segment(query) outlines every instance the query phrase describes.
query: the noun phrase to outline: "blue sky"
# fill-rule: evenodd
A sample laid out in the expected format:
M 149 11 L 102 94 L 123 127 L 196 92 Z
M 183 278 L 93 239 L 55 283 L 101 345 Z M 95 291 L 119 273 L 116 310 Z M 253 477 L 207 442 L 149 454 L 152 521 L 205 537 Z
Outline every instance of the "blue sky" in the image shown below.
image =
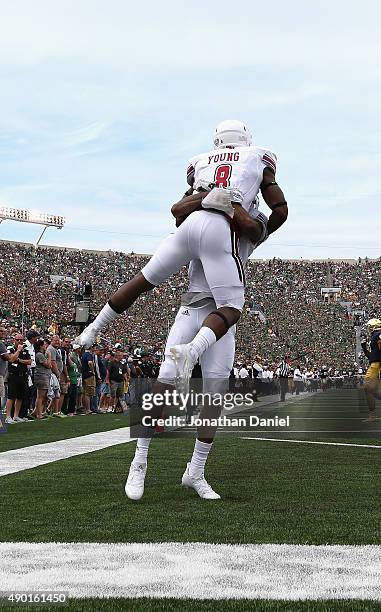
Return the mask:
M 380 72 L 381 9 L 375 1 L 280 2 L 194 0 L 190 3 L 168 1 L 139 3 L 119 0 L 15 0 L 3 4 L 0 26 L 0 204 L 65 215 L 68 225 L 62 230 L 48 230 L 43 243 L 150 253 L 173 228 L 169 207 L 184 191 L 187 159 L 211 147 L 213 127 L 225 118 L 242 118 L 251 128 L 255 142 L 276 152 L 279 160 L 278 181 L 284 189 L 290 208 L 289 222 L 256 253 L 256 257 L 331 258 L 379 257 L 380 201 L 380 113 L 381 103 Z M 39 228 L 8 222 L 0 224 L 0 239 L 34 241 Z

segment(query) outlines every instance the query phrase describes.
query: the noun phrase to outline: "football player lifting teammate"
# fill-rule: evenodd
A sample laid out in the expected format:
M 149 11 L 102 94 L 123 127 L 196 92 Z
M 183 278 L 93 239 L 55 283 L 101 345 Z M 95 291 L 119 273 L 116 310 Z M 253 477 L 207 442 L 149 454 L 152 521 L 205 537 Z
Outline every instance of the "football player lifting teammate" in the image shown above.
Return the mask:
M 206 279 L 200 260 L 192 260 L 189 266 L 189 284 L 187 292 L 182 295 L 180 307 L 167 338 L 164 359 L 160 367 L 159 377 L 154 387 L 155 394 L 174 388 L 176 377 L 176 368 L 171 356 L 171 347 L 190 342 L 201 328 L 208 315 L 217 308 Z M 209 393 L 222 395 L 229 390 L 229 376 L 233 365 L 235 350 L 235 336 L 236 326 L 232 326 L 224 336 L 205 351 L 199 359 L 202 373 L 202 390 L 206 398 Z M 182 477 L 182 485 L 195 490 L 200 497 L 206 500 L 219 500 L 221 495 L 217 494 L 206 480 L 204 471 L 209 454 L 212 449 L 216 428 L 208 425 L 198 427 L 193 453 Z M 240 236 L 237 253 L 244 267 L 251 253 L 265 240 L 267 236 L 278 228 L 279 224 L 273 218 L 268 231 L 268 219 L 258 208 L 258 203 L 255 199 L 247 208 L 248 215 L 234 215 L 234 231 Z M 127 496 L 133 500 L 140 500 L 143 496 L 150 444 L 155 432 L 154 428 L 145 427 L 138 433 L 135 454 L 131 464 L 125 488 Z M 198 195 L 193 196 L 188 194 L 193 191 L 195 168 L 198 158 L 194 159 L 188 170 L 188 180 L 192 186 L 183 199 L 172 207 L 172 212 L 176 218 L 176 225 L 179 226 L 189 214 L 200 208 L 200 199 Z M 219 417 L 220 409 L 202 406 L 199 419 Z M 233 153 L 218 155 L 216 162 L 234 159 Z M 256 226 L 253 220 L 262 224 L 262 231 L 259 240 Z M 161 416 L 159 413 L 151 416 Z
M 111 323 L 135 302 L 140 295 L 159 285 L 192 261 L 200 261 L 216 306 L 215 310 L 207 316 L 201 328 L 190 342 L 171 347 L 170 351 L 176 365 L 176 382 L 179 389 L 187 391 L 191 372 L 194 365 L 204 352 L 238 322 L 244 303 L 244 269 L 239 256 L 237 227 L 245 226 L 255 244 L 267 237 L 263 233 L 263 224 L 251 217 L 248 212 L 253 205 L 260 189 L 266 203 L 272 211 L 268 223 L 268 231 L 274 231 L 286 221 L 288 210 L 283 193 L 275 180 L 276 156 L 269 150 L 252 145 L 251 133 L 241 121 L 229 120 L 217 125 L 214 136 L 214 149 L 192 159 L 188 167 L 187 178 L 189 186 L 185 204 L 183 198 L 180 216 L 176 215 L 178 203 L 171 210 L 178 219 L 178 229 L 163 241 L 147 265 L 134 277 L 117 290 L 95 319 L 82 333 L 76 341 L 83 346 L 91 346 L 99 332 Z

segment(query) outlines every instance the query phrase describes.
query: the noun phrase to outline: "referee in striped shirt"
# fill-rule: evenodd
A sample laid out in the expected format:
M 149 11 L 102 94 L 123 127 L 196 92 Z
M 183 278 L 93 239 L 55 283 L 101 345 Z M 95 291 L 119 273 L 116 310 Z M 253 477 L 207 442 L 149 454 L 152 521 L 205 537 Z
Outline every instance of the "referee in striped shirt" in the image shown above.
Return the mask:
M 285 399 L 286 393 L 288 389 L 288 376 L 290 372 L 290 368 L 285 357 L 279 364 L 277 370 L 277 375 L 279 379 L 280 387 L 280 401 L 284 403 Z

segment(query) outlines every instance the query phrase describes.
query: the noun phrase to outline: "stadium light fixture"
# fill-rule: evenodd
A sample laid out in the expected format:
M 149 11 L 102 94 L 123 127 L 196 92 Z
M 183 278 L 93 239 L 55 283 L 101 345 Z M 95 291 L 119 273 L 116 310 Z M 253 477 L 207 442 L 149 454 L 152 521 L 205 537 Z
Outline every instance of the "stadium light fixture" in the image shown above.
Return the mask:
M 43 235 L 48 227 L 55 227 L 60 230 L 64 227 L 66 220 L 63 216 L 44 213 L 40 213 L 22 209 L 17 209 L 5 206 L 0 206 L 0 223 L 6 220 L 16 221 L 26 223 L 36 224 L 45 226 L 39 237 L 35 246 L 38 246 Z

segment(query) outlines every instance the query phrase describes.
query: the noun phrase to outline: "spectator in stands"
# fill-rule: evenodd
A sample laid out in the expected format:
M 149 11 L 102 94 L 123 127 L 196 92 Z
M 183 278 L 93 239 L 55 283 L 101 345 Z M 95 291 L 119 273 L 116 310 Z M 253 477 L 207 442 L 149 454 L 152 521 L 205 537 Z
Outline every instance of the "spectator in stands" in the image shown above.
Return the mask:
M 137 400 L 137 386 L 138 370 L 135 365 L 132 357 L 128 357 L 127 362 L 129 373 L 129 405 L 135 405 Z
M 68 416 L 73 416 L 76 414 L 79 385 L 78 386 L 80 374 L 79 369 L 79 365 L 81 360 L 78 354 L 81 348 L 78 344 L 73 344 L 72 350 L 69 354 L 68 364 L 67 366 L 68 370 L 68 374 L 70 381 L 68 392 Z
M 50 385 L 48 392 L 48 397 L 51 399 L 50 406 L 52 416 L 60 417 L 61 415 L 59 408 L 60 396 L 61 395 L 59 382 L 63 367 L 62 358 L 59 350 L 61 343 L 61 341 L 58 335 L 54 335 L 51 339 L 50 344 L 45 351 L 50 355 L 51 370 Z
M 95 395 L 96 389 L 96 384 L 94 370 L 93 349 L 88 349 L 83 352 L 81 363 L 82 365 L 82 398 L 84 411 L 86 415 L 90 415 L 92 413 L 91 408 L 91 403 L 92 399 Z
M 61 345 L 58 350 L 61 356 L 62 362 L 62 370 L 59 381 L 60 383 L 60 389 L 59 412 L 67 415 L 68 409 L 68 394 L 70 382 L 70 378 L 68 372 L 68 367 L 70 358 L 71 342 L 70 337 L 64 337 L 61 342 Z
M 6 333 L 6 330 L 4 326 L 0 325 L 0 411 L 2 411 L 6 395 L 5 390 L 5 377 L 7 370 L 7 360 L 6 362 L 7 349 L 6 345 L 4 341 Z
M 99 345 L 96 345 L 93 352 L 94 370 L 96 386 L 95 391 L 95 395 L 92 399 L 92 412 L 104 412 L 104 409 L 100 407 L 100 402 L 102 385 L 106 378 L 107 371 L 106 362 L 103 356 L 103 347 Z
M 247 390 L 247 385 L 249 378 L 249 372 L 246 364 L 243 364 L 238 373 L 239 378 L 242 384 L 242 391 L 244 394 Z
M 28 373 L 30 377 L 28 381 L 27 389 L 24 400 L 23 400 L 20 412 L 20 417 L 27 418 L 29 413 L 34 409 L 36 398 L 36 388 L 34 382 L 34 376 L 36 364 L 35 357 L 35 345 L 40 335 L 36 330 L 30 329 L 26 335 L 26 339 L 25 346 L 31 358 L 31 365 L 28 369 Z
M 237 361 L 252 363 L 258 353 L 270 363 L 278 364 L 284 354 L 309 353 L 309 362 L 320 368 L 325 363 L 340 371 L 352 369 L 354 339 L 351 315 L 339 302 L 329 303 L 322 300 L 320 290 L 326 284 L 329 273 L 335 285 L 341 288 L 341 298 L 370 313 L 381 312 L 381 260 L 337 261 L 289 261 L 273 259 L 268 261 L 249 261 L 247 268 L 247 305 L 242 314 L 237 330 Z M 57 328 L 56 321 L 73 319 L 72 307 L 73 285 L 65 280 L 55 284 L 51 280 L 52 275 L 63 275 L 92 283 L 92 309 L 94 313 L 102 306 L 113 287 L 120 285 L 127 274 L 132 277 L 149 259 L 143 256 L 123 254 L 119 252 L 91 253 L 85 251 L 43 247 L 38 249 L 19 244 L 0 242 L 0 316 L 7 327 L 21 328 L 22 311 L 27 325 L 44 334 L 50 328 L 54 332 Z M 179 295 L 187 289 L 186 270 L 182 270 L 177 276 L 145 296 L 140 303 L 117 321 L 110 332 L 110 346 L 117 342 L 128 348 L 130 354 L 139 355 L 142 350 L 159 355 L 166 337 L 168 325 L 178 307 Z M 251 307 L 254 301 L 266 319 L 253 316 Z M 78 334 L 75 329 L 67 328 L 67 333 L 73 337 Z M 23 286 L 27 288 L 24 295 Z
M 113 411 L 112 404 L 113 406 L 110 390 L 110 386 L 108 382 L 107 373 L 109 362 L 113 359 L 114 355 L 113 350 L 107 350 L 105 353 L 104 360 L 106 368 L 106 376 L 104 381 L 101 386 L 100 407 L 102 411 L 111 412 Z
M 51 374 L 51 360 L 52 352 L 47 352 L 48 344 L 44 339 L 39 339 L 34 343 L 35 355 L 34 354 L 35 360 L 34 383 L 37 393 L 35 408 L 35 415 L 36 419 L 42 419 L 44 416 Z
M 123 352 L 118 349 L 108 362 L 107 369 L 106 384 L 109 384 L 111 397 L 113 405 L 113 411 L 115 412 L 119 401 L 124 412 L 127 408 L 124 399 L 124 387 L 127 382 L 128 384 L 128 368 L 126 363 L 122 363 L 123 357 Z
M 261 381 L 261 393 L 264 395 L 268 395 L 272 393 L 273 393 L 273 384 L 272 386 L 273 375 L 272 371 L 269 369 L 268 365 L 264 364 L 262 369 L 260 381 Z
M 82 350 L 81 346 L 77 344 L 73 344 L 73 348 L 70 354 L 70 358 L 75 364 L 78 371 L 77 379 L 77 383 L 76 398 L 77 396 L 76 404 L 76 408 L 75 413 L 81 409 L 82 393 L 82 365 L 81 354 Z M 73 389 L 71 393 L 74 393 Z
M 299 365 L 296 365 L 296 366 L 293 373 L 294 387 L 295 387 L 296 395 L 300 395 L 299 394 L 303 389 L 304 385 L 303 384 L 303 377 Z
M 8 394 L 6 405 L 6 416 L 5 423 L 10 424 L 24 421 L 19 415 L 22 402 L 27 392 L 28 376 L 28 368 L 31 364 L 31 360 L 28 352 L 25 347 L 23 334 L 17 333 L 13 337 L 14 343 L 7 348 L 6 359 L 8 362 Z M 12 408 L 14 411 L 12 419 Z

